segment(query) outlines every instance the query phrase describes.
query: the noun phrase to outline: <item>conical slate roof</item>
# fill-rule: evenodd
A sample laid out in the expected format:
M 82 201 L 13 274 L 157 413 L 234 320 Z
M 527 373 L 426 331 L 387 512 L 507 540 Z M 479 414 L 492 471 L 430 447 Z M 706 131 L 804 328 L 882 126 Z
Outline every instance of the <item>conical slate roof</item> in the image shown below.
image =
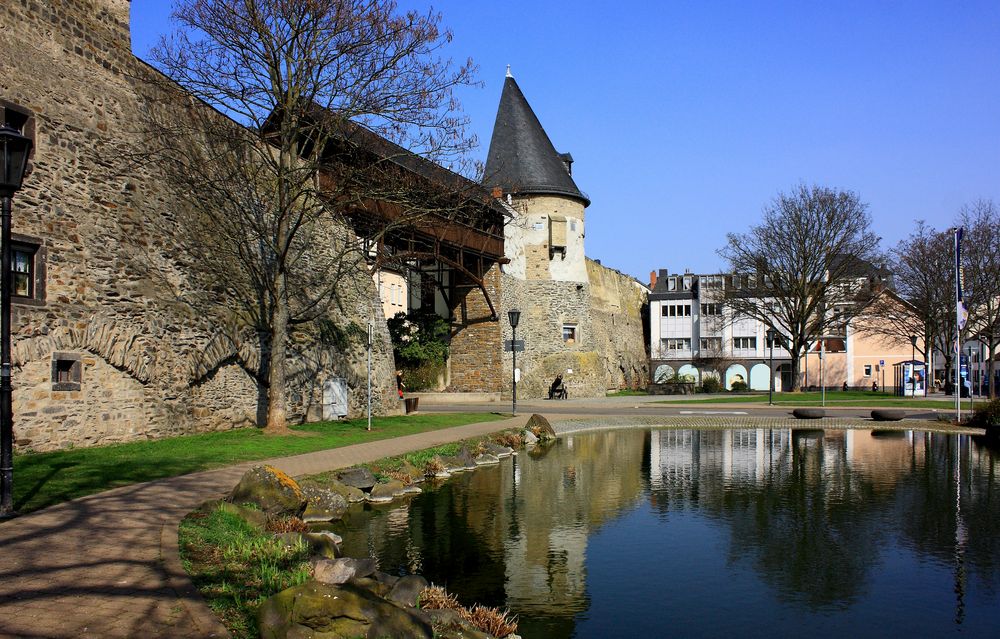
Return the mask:
M 566 167 L 563 156 L 557 152 L 513 77 L 508 74 L 504 84 L 484 172 L 484 182 L 487 187 L 498 187 L 507 193 L 564 195 L 578 199 L 588 206 L 591 202 L 577 187 Z M 571 162 L 571 158 L 565 153 L 565 158 Z

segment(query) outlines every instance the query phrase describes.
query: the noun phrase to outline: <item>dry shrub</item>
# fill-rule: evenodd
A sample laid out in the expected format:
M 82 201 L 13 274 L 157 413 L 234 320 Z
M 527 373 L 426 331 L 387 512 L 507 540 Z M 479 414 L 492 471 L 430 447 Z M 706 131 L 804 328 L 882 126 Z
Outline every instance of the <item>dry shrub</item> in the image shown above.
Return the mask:
M 302 519 L 292 516 L 287 516 L 283 517 L 276 517 L 267 519 L 266 530 L 270 532 L 278 533 L 297 532 L 309 532 L 309 527 Z
M 498 444 L 504 446 L 517 450 L 523 447 L 523 439 L 521 433 L 516 431 L 507 431 L 498 433 L 493 436 L 493 441 Z
M 456 598 L 440 586 L 430 585 L 420 592 L 419 599 L 421 609 L 450 609 L 457 610 L 461 607 Z
M 436 456 L 428 461 L 425 465 L 424 471 L 426 476 L 434 476 L 446 470 L 446 467 L 439 456 Z
M 495 637 L 505 637 L 517 631 L 517 622 L 516 617 L 511 616 L 509 610 L 502 611 L 497 608 L 483 606 L 476 604 L 470 609 L 459 609 L 459 614 L 468 621 L 482 631 Z
M 431 585 L 426 588 L 420 593 L 419 600 L 422 609 L 449 609 L 454 610 L 465 620 L 482 631 L 495 637 L 504 637 L 517 632 L 517 622 L 516 617 L 512 617 L 509 611 L 483 606 L 477 604 L 470 609 L 461 606 L 455 597 L 447 592 L 442 587 Z
M 386 470 L 381 472 L 386 476 L 392 479 L 399 481 L 405 485 L 410 485 L 412 482 L 412 477 L 407 473 L 403 471 L 399 470 Z

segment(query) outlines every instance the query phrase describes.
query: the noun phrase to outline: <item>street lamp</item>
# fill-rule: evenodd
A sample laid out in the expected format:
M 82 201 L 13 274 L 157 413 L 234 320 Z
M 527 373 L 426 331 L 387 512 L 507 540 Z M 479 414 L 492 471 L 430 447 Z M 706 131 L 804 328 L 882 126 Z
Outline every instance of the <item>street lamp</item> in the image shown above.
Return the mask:
M 3 278 L 0 293 L 0 516 L 13 514 L 12 493 L 13 461 L 13 418 L 12 411 L 10 297 L 11 285 L 11 198 L 21 187 L 33 142 L 10 126 L 0 126 L 0 202 L 2 206 L 2 231 L 0 235 L 0 272 Z
M 915 347 L 918 337 L 915 335 L 911 335 L 909 338 L 911 342 L 911 397 L 915 397 Z
M 773 349 L 774 341 L 777 335 L 776 331 L 770 328 L 766 330 L 766 335 L 768 342 L 770 353 L 769 357 L 770 361 L 769 368 L 769 405 L 773 405 L 774 374 L 773 365 Z
M 512 332 L 511 348 L 512 356 L 512 414 L 516 416 L 516 407 L 517 401 L 516 388 L 517 384 L 516 371 L 516 329 L 518 325 L 521 311 L 514 309 L 508 311 L 508 317 Z

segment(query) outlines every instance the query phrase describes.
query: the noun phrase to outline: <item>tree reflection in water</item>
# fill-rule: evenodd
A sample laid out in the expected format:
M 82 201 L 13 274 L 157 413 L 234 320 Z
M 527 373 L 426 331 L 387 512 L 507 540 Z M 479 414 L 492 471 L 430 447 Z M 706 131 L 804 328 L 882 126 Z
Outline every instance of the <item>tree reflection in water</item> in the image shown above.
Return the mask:
M 714 629 L 766 628 L 780 633 L 773 619 L 784 614 L 794 631 L 797 617 L 808 617 L 815 634 L 836 634 L 872 617 L 888 596 L 893 610 L 911 600 L 950 610 L 947 625 L 926 626 L 928 610 L 908 611 L 907 617 L 925 631 L 975 632 L 984 620 L 999 624 L 1000 546 L 997 453 L 953 436 L 910 433 L 890 437 L 868 431 L 714 430 L 622 430 L 567 436 L 548 449 L 455 477 L 401 505 L 352 509 L 346 525 L 338 526 L 348 555 L 376 555 L 383 570 L 397 573 L 418 572 L 454 591 L 463 602 L 506 606 L 520 616 L 523 637 L 601 636 L 610 626 L 597 618 L 614 609 L 661 617 L 633 627 L 654 627 L 665 619 L 698 619 L 699 611 L 671 609 L 671 600 L 658 601 L 671 588 L 694 588 L 705 579 L 681 560 L 698 549 L 672 546 L 672 526 L 694 522 L 724 542 L 722 562 L 704 569 L 756 576 L 756 593 L 770 593 L 770 604 L 736 610 L 732 628 L 717 624 Z M 637 583 L 613 584 L 588 583 L 588 570 L 603 579 L 609 565 Z M 706 592 L 704 615 L 726 592 Z M 612 539 L 616 542 L 587 554 L 595 539 Z M 643 596 L 656 600 L 646 606 L 637 605 Z M 913 583 L 916 574 L 934 583 Z M 932 575 L 949 574 L 947 585 Z M 684 540 L 697 545 L 698 534 Z M 611 602 L 592 599 L 618 596 Z

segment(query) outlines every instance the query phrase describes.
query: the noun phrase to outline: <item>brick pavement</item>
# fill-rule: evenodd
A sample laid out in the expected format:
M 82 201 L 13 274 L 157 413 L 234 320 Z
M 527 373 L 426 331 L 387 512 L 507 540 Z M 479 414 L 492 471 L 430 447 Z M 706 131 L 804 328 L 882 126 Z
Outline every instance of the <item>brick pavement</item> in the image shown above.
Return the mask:
M 183 517 L 204 501 L 227 494 L 249 466 L 268 462 L 293 476 L 336 469 L 525 424 L 526 416 L 512 419 L 468 425 L 302 455 L 256 462 L 120 488 L 75 500 L 0 523 L 0 637 L 53 638 L 73 637 L 130 638 L 193 638 L 230 636 L 200 597 L 182 569 L 177 552 L 177 525 Z

